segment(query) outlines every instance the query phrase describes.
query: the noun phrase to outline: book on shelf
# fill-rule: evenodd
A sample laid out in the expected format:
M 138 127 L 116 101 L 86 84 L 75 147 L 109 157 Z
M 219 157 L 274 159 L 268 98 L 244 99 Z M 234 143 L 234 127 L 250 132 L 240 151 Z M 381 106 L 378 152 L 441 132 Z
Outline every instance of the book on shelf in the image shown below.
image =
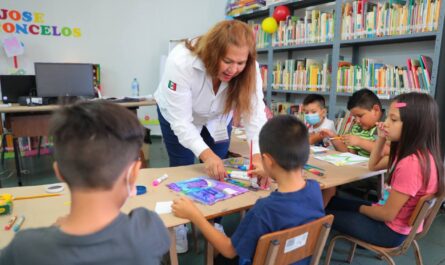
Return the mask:
M 270 42 L 271 42 L 271 34 L 270 34 L 266 32 L 262 29 L 261 24 L 256 23 L 253 21 L 249 21 L 248 24 L 252 29 L 254 33 L 256 41 L 256 48 L 259 49 L 266 48 L 268 47 Z
M 270 108 L 274 116 L 279 115 L 287 114 L 289 115 L 293 115 L 300 119 L 302 121 L 304 121 L 304 118 L 303 105 L 289 102 L 277 102 L 273 101 L 272 103 L 271 101 L 271 108 Z
M 364 0 L 356 0 L 358 1 L 347 2 L 343 3 L 341 23 L 341 38 L 344 40 L 363 38 L 368 38 L 409 34 L 421 32 L 429 32 L 438 30 L 439 13 L 441 0 L 390 0 L 386 1 Z
M 379 60 L 367 58 L 363 58 L 361 65 L 353 65 L 349 63 L 342 62 L 338 69 L 337 76 L 337 92 L 343 92 L 352 93 L 362 88 L 368 88 L 372 90 L 379 96 L 386 98 L 403 93 L 415 91 L 429 93 L 431 84 L 431 70 L 432 60 L 427 56 L 421 55 L 417 58 L 407 58 L 406 62 L 406 66 L 396 66 L 384 63 Z
M 236 16 L 241 15 L 245 13 L 253 12 L 255 10 L 265 6 L 267 1 L 263 0 L 229 0 L 226 7 L 226 14 L 229 16 Z
M 275 90 L 303 91 L 324 92 L 328 92 L 331 78 L 331 66 L 327 64 L 331 62 L 328 54 L 323 62 L 313 59 L 295 59 L 285 60 L 284 62 L 280 61 L 276 62 L 272 76 L 272 88 Z
M 304 17 L 290 16 L 284 21 L 280 21 L 277 30 L 272 37 L 272 46 L 275 47 L 291 46 L 300 44 L 315 43 L 320 43 L 332 41 L 334 33 L 334 21 L 333 10 L 325 12 L 317 9 L 307 10 L 306 9 Z
M 260 72 L 262 80 L 262 85 L 263 91 L 266 91 L 267 89 L 268 71 L 268 69 L 267 65 L 260 65 Z
M 354 124 L 355 123 L 354 118 L 349 111 L 345 111 L 343 115 L 339 115 L 335 120 L 334 123 L 336 130 L 337 135 L 342 135 L 349 134 Z

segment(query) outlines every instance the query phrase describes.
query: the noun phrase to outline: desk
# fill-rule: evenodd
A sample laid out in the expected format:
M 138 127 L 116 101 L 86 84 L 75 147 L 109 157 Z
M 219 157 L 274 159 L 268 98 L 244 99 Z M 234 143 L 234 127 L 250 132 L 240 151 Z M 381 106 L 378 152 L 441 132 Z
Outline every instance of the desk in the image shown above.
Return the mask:
M 180 196 L 180 194 L 172 191 L 167 188 L 165 184 L 203 175 L 204 169 L 202 164 L 188 166 L 171 168 L 164 168 L 142 169 L 137 181 L 137 185 L 143 185 L 147 187 L 147 193 L 143 195 L 131 198 L 126 203 L 123 208 L 123 212 L 128 212 L 132 209 L 138 207 L 144 207 L 151 210 L 155 209 L 156 202 L 163 201 L 170 201 Z M 13 208 L 14 214 L 21 215 L 25 215 L 26 219 L 23 225 L 23 229 L 26 228 L 49 226 L 55 222 L 58 217 L 68 214 L 70 208 L 69 204 L 70 198 L 69 191 L 65 189 L 62 196 L 16 201 Z M 257 192 L 249 192 L 227 200 L 218 203 L 212 206 L 197 204 L 198 207 L 207 219 L 211 219 L 250 208 L 259 198 L 268 196 L 269 191 L 259 191 Z M 172 264 L 178 264 L 175 234 L 173 228 L 179 225 L 188 223 L 188 220 L 178 218 L 170 214 L 164 214 L 160 216 L 165 225 L 169 230 L 171 241 L 170 257 Z M 0 193 L 9 193 L 15 196 L 20 196 L 41 194 L 45 193 L 44 186 L 29 186 L 25 187 L 20 187 L 0 189 Z M 4 231 L 3 227 L 8 221 L 11 216 L 0 216 L 0 249 L 6 246 L 13 238 L 15 232 L 9 231 Z M 169 178 L 156 188 L 151 185 L 152 181 L 165 173 L 169 174 Z
M 204 175 L 203 163 L 194 165 L 171 168 L 160 168 L 142 169 L 138 178 L 137 184 L 146 186 L 148 190 L 146 194 L 129 199 L 123 208 L 123 212 L 128 212 L 132 209 L 138 207 L 144 207 L 151 210 L 155 209 L 156 202 L 173 200 L 181 195 L 168 189 L 165 184 Z M 67 188 L 62 195 L 63 196 L 24 200 L 14 202 L 14 214 L 23 215 L 27 218 L 23 226 L 25 228 L 49 226 L 54 223 L 58 217 L 65 215 L 69 212 L 69 206 L 70 196 Z M 207 219 L 211 219 L 233 213 L 242 211 L 253 206 L 258 199 L 269 195 L 270 191 L 258 191 L 256 192 L 249 192 L 224 201 L 219 202 L 212 206 L 197 204 L 198 207 Z M 380 172 L 370 172 L 365 166 L 351 167 L 338 167 L 335 171 L 327 162 L 319 161 L 314 161 L 315 164 L 326 169 L 327 174 L 327 178 L 321 178 L 317 176 L 308 176 L 320 182 L 323 188 L 331 187 L 343 184 L 382 173 Z M 171 240 L 170 255 L 172 264 L 178 264 L 176 249 L 176 240 L 173 228 L 179 225 L 188 223 L 188 220 L 178 218 L 170 214 L 159 215 L 167 228 L 168 228 Z M 34 195 L 44 193 L 44 186 L 30 186 L 28 187 L 20 187 L 0 189 L 0 193 L 10 193 L 16 196 Z M 15 232 L 0 230 L 0 248 L 5 247 L 13 238 Z M 152 181 L 165 173 L 169 174 L 169 178 L 156 188 L 151 185 Z M 9 220 L 9 216 L 0 216 L 0 227 L 6 224 Z M 207 256 L 207 264 L 212 264 L 212 255 Z M 211 249 L 211 247 L 207 242 L 207 247 Z
M 17 137 L 48 136 L 49 121 L 51 116 L 51 112 L 60 108 L 60 105 L 30 106 L 22 106 L 14 104 L 13 106 L 7 107 L 0 107 L 0 113 L 5 113 L 5 127 L 13 136 L 13 141 L 17 176 L 19 185 L 22 185 L 21 171 L 19 153 L 19 149 Z M 155 100 L 146 100 L 144 101 L 136 102 L 116 103 L 120 105 L 136 111 L 137 108 L 141 106 L 149 106 L 156 105 Z
M 325 189 L 342 185 L 375 176 L 380 176 L 379 183 L 383 188 L 384 175 L 387 170 L 369 171 L 367 163 L 362 163 L 350 166 L 336 166 L 327 162 L 316 159 L 311 155 L 309 158 L 308 164 L 316 166 L 324 169 L 324 176 L 320 177 L 304 170 L 306 177 L 313 179 L 320 183 L 321 188 Z M 231 141 L 229 149 L 231 152 L 239 154 L 244 157 L 249 157 L 249 147 L 247 141 L 240 138 L 236 134 L 232 134 Z M 327 154 L 340 153 L 333 150 L 327 152 Z

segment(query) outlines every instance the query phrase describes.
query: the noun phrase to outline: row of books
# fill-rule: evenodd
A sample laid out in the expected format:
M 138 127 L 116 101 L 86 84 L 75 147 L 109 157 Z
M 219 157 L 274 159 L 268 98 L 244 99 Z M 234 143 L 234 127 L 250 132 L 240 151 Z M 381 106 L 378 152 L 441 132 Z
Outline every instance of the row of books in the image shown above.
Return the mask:
M 408 34 L 419 32 L 425 32 L 436 31 L 438 27 L 440 4 L 441 0 L 391 0 L 386 2 L 363 0 L 343 3 L 342 10 L 341 31 L 342 33 L 341 38 L 345 40 L 364 38 L 369 38 Z
M 271 110 L 274 116 L 277 115 L 293 115 L 300 119 L 300 120 L 304 121 L 304 117 L 303 106 L 302 104 L 293 103 L 289 102 L 276 102 L 272 101 L 271 104 Z M 335 127 L 337 135 L 342 135 L 350 133 L 352 127 L 355 123 L 354 118 L 349 111 L 342 111 L 335 116 L 337 116 L 334 122 Z
M 272 88 L 276 90 L 310 91 L 319 92 L 325 92 L 329 90 L 331 79 L 330 63 L 328 59 L 323 62 L 319 62 L 318 60 L 310 59 L 298 59 L 296 60 L 285 60 L 284 62 L 280 61 L 276 62 L 272 76 Z
M 351 130 L 353 125 L 354 125 L 354 118 L 349 111 L 343 111 L 343 113 L 339 113 L 338 117 L 334 120 L 334 124 L 338 135 L 342 135 L 350 133 Z
M 263 89 L 263 91 L 266 91 L 267 89 L 268 73 L 268 69 L 267 65 L 260 65 L 260 72 L 263 84 L 262 83 Z
M 304 118 L 303 105 L 289 102 L 278 102 L 272 101 L 271 104 L 270 108 L 274 116 L 279 115 L 286 114 L 295 116 L 303 121 L 304 121 Z
M 227 3 L 226 10 L 226 14 L 229 16 L 237 16 L 246 13 L 252 12 L 257 9 L 265 6 L 267 1 L 263 0 L 228 0 Z
M 279 22 L 279 26 L 277 30 L 273 35 L 272 42 L 272 46 L 276 47 L 289 46 L 300 44 L 313 43 L 320 43 L 332 41 L 334 34 L 334 21 L 333 10 L 330 12 L 323 12 L 313 9 L 315 10 L 305 10 L 305 17 L 290 16 L 287 20 Z
M 256 48 L 266 48 L 270 45 L 272 36 L 271 35 L 271 34 L 265 32 L 262 28 L 260 24 L 255 24 L 254 22 L 250 21 L 248 23 L 252 29 L 254 33 L 256 41 Z
M 383 63 L 375 59 L 364 58 L 361 65 L 353 65 L 348 62 L 340 62 L 337 74 L 337 92 L 344 92 L 351 93 L 364 87 L 371 89 L 379 95 L 386 95 L 391 96 L 414 91 L 424 92 L 428 93 L 430 91 L 431 79 L 432 60 L 427 56 L 421 55 L 417 58 L 408 58 L 406 66 L 396 66 Z
M 19 139 L 18 137 L 18 142 L 19 148 L 21 152 L 30 151 L 38 149 L 39 143 L 39 137 L 20 137 Z M 13 143 L 13 139 L 12 135 L 6 135 L 5 147 L 6 151 L 10 152 L 14 151 Z M 42 137 L 40 145 L 41 148 L 52 146 L 52 141 L 47 137 Z

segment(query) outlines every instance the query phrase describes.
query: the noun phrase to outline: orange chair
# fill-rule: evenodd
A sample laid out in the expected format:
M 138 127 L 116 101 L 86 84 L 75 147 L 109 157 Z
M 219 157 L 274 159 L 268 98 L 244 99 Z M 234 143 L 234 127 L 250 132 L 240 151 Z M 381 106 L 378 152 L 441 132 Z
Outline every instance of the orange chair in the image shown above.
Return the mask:
M 355 250 L 357 245 L 376 253 L 389 264 L 396 264 L 392 258 L 394 256 L 398 256 L 406 253 L 406 252 L 412 244 L 416 259 L 416 263 L 419 265 L 423 264 L 419 246 L 417 241 L 425 235 L 426 235 L 444 200 L 444 197 L 436 197 L 433 195 L 425 195 L 420 199 L 409 220 L 409 224 L 412 228 L 410 233 L 400 246 L 392 248 L 387 248 L 374 245 L 343 234 L 333 237 L 329 245 L 325 261 L 325 265 L 329 265 L 336 240 L 342 239 L 349 241 L 353 244 L 347 261 L 351 264 L 353 259 Z M 417 230 L 422 221 L 424 221 L 423 229 L 421 233 L 416 233 Z
M 292 228 L 263 235 L 259 240 L 256 249 L 253 261 L 253 265 L 287 265 L 311 256 L 311 264 L 318 264 L 330 230 L 334 217 L 333 215 L 328 215 L 306 224 Z

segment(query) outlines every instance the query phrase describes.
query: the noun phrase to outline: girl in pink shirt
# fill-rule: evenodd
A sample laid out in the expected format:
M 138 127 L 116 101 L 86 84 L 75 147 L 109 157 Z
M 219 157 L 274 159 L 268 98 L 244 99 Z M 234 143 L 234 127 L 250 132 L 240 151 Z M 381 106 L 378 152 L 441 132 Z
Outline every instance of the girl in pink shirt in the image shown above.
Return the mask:
M 400 245 L 412 229 L 408 224 L 409 219 L 420 198 L 427 194 L 443 195 L 445 190 L 443 160 L 440 154 L 440 149 L 438 127 L 438 106 L 432 97 L 426 94 L 416 93 L 409 93 L 396 96 L 390 106 L 388 115 L 384 123 L 377 123 L 379 137 L 371 153 L 369 164 L 370 170 L 376 170 L 388 168 L 388 182 L 391 187 L 388 198 L 383 205 L 372 205 L 371 203 L 334 197 L 328 205 L 326 212 L 334 214 L 335 218 L 333 228 L 343 233 L 348 234 L 366 242 L 384 247 L 394 247 Z M 383 156 L 383 150 L 386 140 L 391 142 L 390 156 Z M 417 232 L 421 232 L 423 228 L 422 224 Z

